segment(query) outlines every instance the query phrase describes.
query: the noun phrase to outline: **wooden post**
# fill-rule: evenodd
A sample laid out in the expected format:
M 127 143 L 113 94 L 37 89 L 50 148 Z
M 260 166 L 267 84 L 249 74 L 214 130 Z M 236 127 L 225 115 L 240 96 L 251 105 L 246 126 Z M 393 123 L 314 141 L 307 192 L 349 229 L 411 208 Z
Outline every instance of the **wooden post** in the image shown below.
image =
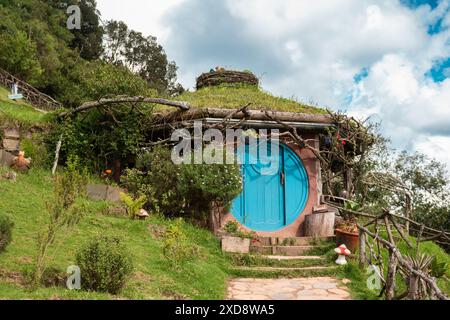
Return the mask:
M 412 273 L 411 274 L 408 280 L 409 280 L 408 291 L 408 299 L 413 300 L 417 300 L 417 295 L 419 278 L 418 276 Z
M 389 256 L 388 271 L 386 281 L 386 300 L 391 300 L 394 298 L 395 294 L 395 280 L 397 265 L 397 258 L 395 254 L 395 249 L 390 249 L 389 252 Z
M 115 158 L 113 162 L 113 177 L 115 182 L 119 184 L 120 183 L 121 171 L 121 161 L 119 158 Z
M 58 164 L 60 151 L 62 143 L 62 134 L 58 142 L 57 143 L 55 153 L 55 157 L 53 166 L 52 171 L 52 175 L 54 176 L 56 172 L 57 166 Z
M 408 219 L 405 221 L 405 225 L 406 233 L 408 236 L 410 233 L 410 224 L 409 220 L 412 212 L 412 204 L 411 195 L 408 193 L 406 193 L 405 210 L 405 217 Z
M 305 236 L 312 237 L 329 237 L 334 235 L 335 213 L 331 211 L 327 212 L 321 213 L 315 213 L 305 216 Z
M 365 242 L 366 236 L 364 231 L 360 229 L 359 232 L 359 266 L 362 270 L 365 266 L 366 260 L 366 244 Z

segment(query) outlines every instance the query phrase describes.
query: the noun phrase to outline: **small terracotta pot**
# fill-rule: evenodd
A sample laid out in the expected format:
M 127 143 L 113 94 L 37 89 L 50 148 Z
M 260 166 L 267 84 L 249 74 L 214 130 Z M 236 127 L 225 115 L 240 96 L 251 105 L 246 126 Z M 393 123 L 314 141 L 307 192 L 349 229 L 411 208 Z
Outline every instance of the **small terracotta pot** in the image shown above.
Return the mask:
M 358 250 L 359 246 L 359 234 L 357 233 L 352 233 L 348 232 L 338 229 L 336 229 L 336 242 L 337 246 L 344 244 L 346 245 L 346 246 L 351 252 L 353 254 Z

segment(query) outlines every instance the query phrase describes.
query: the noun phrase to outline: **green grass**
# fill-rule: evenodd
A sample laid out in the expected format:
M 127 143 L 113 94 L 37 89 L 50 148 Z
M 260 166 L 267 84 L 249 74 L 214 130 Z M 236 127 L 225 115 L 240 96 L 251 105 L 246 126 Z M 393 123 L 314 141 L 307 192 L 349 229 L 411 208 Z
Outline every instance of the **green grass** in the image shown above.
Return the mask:
M 207 230 L 201 229 L 187 223 L 183 223 L 183 229 L 188 237 L 188 241 L 199 246 L 201 255 L 193 260 L 182 263 L 178 268 L 171 267 L 162 254 L 162 241 L 152 237 L 148 229 L 149 224 L 164 226 L 170 222 L 156 215 L 145 221 L 135 221 L 125 218 L 102 215 L 106 205 L 104 202 L 89 202 L 90 211 L 76 228 L 68 234 L 60 235 L 50 253 L 50 265 L 63 273 L 69 265 L 74 264 L 75 253 L 82 243 L 86 242 L 92 235 L 109 233 L 117 235 L 123 238 L 132 255 L 135 267 L 135 272 L 119 297 L 106 294 L 70 291 L 63 288 L 42 288 L 36 291 L 29 291 L 10 275 L 19 275 L 31 267 L 36 250 L 36 235 L 45 225 L 46 219 L 45 201 L 50 199 L 52 187 L 51 177 L 46 171 L 35 169 L 27 174 L 18 176 L 18 182 L 14 184 L 0 179 L 0 211 L 12 218 L 15 224 L 13 231 L 13 240 L 4 253 L 0 254 L 0 275 L 0 299 L 118 299 L 221 299 L 225 296 L 228 263 L 220 250 L 219 241 Z
M 266 279 L 275 278 L 288 278 L 311 277 L 328 277 L 326 276 L 334 277 L 338 277 L 341 267 L 337 267 L 335 268 L 326 269 L 318 270 L 275 270 L 271 271 L 253 270 L 232 269 L 228 272 L 234 277 L 253 278 L 268 278 Z
M 233 265 L 239 266 L 254 267 L 262 266 L 275 267 L 295 268 L 317 266 L 324 266 L 328 264 L 328 261 L 324 259 L 322 260 L 313 259 L 307 260 L 282 260 L 268 259 L 261 255 L 252 255 L 230 254 L 228 259 L 231 259 Z
M 264 109 L 266 108 L 274 110 L 304 113 L 323 113 L 327 112 L 323 109 L 311 106 L 286 98 L 274 96 L 267 92 L 262 91 L 257 86 L 241 85 L 219 85 L 221 86 L 206 87 L 196 91 L 184 93 L 174 99 L 187 102 L 196 108 L 204 108 L 208 107 L 223 108 L 237 108 L 245 106 L 251 102 L 250 109 Z
M 36 249 L 36 238 L 38 231 L 45 227 L 47 217 L 45 203 L 52 198 L 52 179 L 47 171 L 40 169 L 34 169 L 25 175 L 19 175 L 17 183 L 13 183 L 0 179 L 0 212 L 11 217 L 15 224 L 13 231 L 13 241 L 0 256 L 0 299 L 221 299 L 225 297 L 227 279 L 231 277 L 248 277 L 263 278 L 333 276 L 340 279 L 346 278 L 352 280 L 348 285 L 353 299 L 378 299 L 379 292 L 368 290 L 366 283 L 368 274 L 359 268 L 356 260 L 350 260 L 347 266 L 326 270 L 284 270 L 272 272 L 262 271 L 236 270 L 231 266 L 306 267 L 316 265 L 334 265 L 335 255 L 332 250 L 336 244 L 318 242 L 319 247 L 307 254 L 324 256 L 326 260 L 300 261 L 270 261 L 259 256 L 249 257 L 222 254 L 218 240 L 208 231 L 184 222 L 182 228 L 191 244 L 196 244 L 200 249 L 200 255 L 194 259 L 180 264 L 177 268 L 173 268 L 165 258 L 162 252 L 163 242 L 149 232 L 149 225 L 164 227 L 171 222 L 159 216 L 153 216 L 147 221 L 136 221 L 125 218 L 105 215 L 109 205 L 105 202 L 88 202 L 89 211 L 78 226 L 72 231 L 59 236 L 50 253 L 49 266 L 63 273 L 68 266 L 75 263 L 74 256 L 79 247 L 94 235 L 107 233 L 117 235 L 123 238 L 132 255 L 135 267 L 134 273 L 122 292 L 117 296 L 102 293 L 78 291 L 69 291 L 62 287 L 41 288 L 32 292 L 22 283 L 23 275 L 32 265 Z M 420 244 L 420 251 L 436 257 L 440 261 L 450 263 L 450 256 L 442 249 L 431 241 Z M 438 282 L 441 289 L 449 295 L 450 291 L 449 281 L 440 278 Z M 404 255 L 412 251 L 401 241 L 398 246 Z M 399 294 L 404 290 L 404 284 L 398 279 Z M 386 264 L 387 252 L 382 252 Z M 450 277 L 449 269 L 446 277 Z M 0 169 L 0 174 L 6 169 Z
M 8 96 L 9 92 L 4 88 L 0 86 L 0 122 L 17 122 L 25 124 L 33 124 L 45 122 L 46 117 L 45 113 L 40 112 L 35 109 L 23 100 L 15 101 L 9 99 Z

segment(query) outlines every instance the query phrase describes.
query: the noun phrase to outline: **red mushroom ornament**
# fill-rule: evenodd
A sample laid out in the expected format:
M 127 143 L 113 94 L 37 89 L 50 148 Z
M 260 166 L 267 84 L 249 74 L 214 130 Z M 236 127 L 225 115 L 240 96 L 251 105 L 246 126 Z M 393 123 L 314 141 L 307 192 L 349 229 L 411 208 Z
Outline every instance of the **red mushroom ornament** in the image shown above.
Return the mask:
M 339 265 L 347 265 L 346 256 L 349 256 L 351 253 L 349 249 L 343 244 L 342 245 L 335 249 L 333 250 L 338 254 L 338 258 L 335 262 Z

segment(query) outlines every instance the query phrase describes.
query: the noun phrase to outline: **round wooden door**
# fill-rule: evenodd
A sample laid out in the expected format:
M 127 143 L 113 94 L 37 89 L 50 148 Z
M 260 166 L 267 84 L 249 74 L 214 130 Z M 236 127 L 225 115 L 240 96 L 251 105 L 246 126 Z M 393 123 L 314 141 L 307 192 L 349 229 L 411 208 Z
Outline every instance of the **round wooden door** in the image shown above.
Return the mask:
M 260 145 L 253 149 L 246 145 L 242 148 L 242 159 L 243 191 L 233 202 L 231 211 L 234 217 L 242 224 L 254 231 L 277 231 L 293 223 L 299 216 L 305 208 L 308 197 L 309 184 L 307 174 L 302 162 L 294 152 L 285 145 L 279 143 L 273 152 L 269 141 L 262 152 Z M 263 152 L 267 152 L 267 156 L 263 160 L 261 156 Z

